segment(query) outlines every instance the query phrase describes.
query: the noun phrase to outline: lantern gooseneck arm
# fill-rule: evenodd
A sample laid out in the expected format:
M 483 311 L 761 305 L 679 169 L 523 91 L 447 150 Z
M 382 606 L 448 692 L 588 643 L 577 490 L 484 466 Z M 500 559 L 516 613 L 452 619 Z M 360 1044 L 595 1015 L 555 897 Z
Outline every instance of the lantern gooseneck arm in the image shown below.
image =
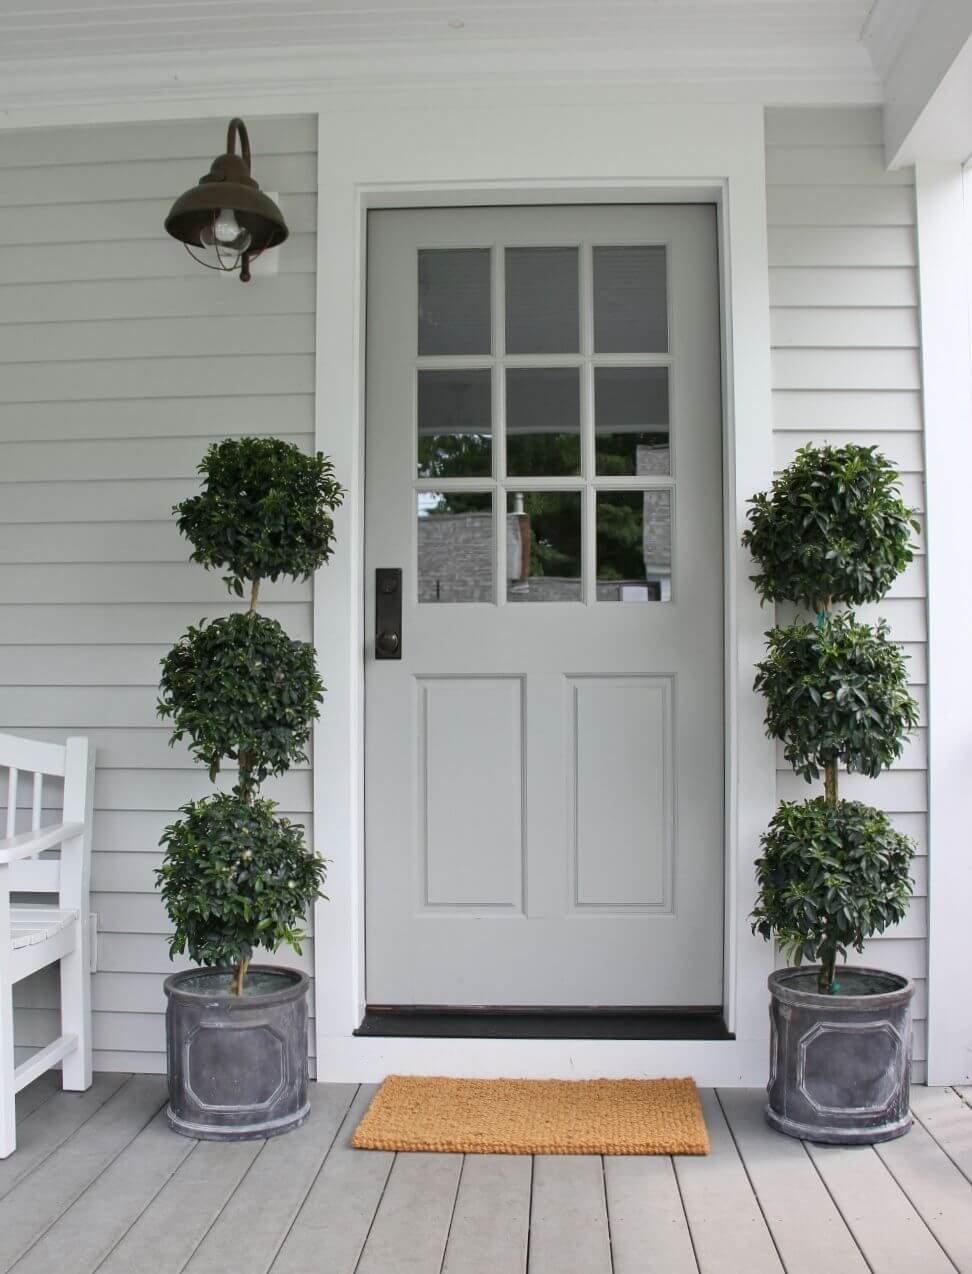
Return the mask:
M 243 120 L 235 116 L 228 125 L 227 138 L 227 152 L 235 155 L 235 144 L 238 138 L 240 145 L 241 156 L 248 174 L 251 170 L 251 151 L 247 128 Z

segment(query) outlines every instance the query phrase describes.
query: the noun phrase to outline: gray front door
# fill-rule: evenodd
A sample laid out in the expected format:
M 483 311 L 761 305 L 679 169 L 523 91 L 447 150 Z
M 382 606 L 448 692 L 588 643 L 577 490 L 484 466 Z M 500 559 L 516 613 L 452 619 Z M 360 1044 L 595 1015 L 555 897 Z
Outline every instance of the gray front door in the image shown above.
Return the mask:
M 512 1006 L 714 1006 L 722 1003 L 724 810 L 723 549 L 719 291 L 714 207 L 650 206 L 381 211 L 369 215 L 368 247 L 366 506 L 366 990 L 371 1005 Z M 376 660 L 373 640 L 375 568 L 400 568 L 405 582 L 401 660 Z

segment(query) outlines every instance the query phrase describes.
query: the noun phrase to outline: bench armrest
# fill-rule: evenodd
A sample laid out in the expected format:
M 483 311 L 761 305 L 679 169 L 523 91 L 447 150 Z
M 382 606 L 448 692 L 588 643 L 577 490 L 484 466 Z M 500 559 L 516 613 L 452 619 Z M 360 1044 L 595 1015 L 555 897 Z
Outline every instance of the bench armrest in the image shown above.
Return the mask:
M 15 861 L 33 856 L 41 851 L 55 847 L 65 841 L 83 833 L 85 826 L 81 823 L 63 823 L 55 826 L 22 833 L 11 837 L 0 839 L 0 867 Z

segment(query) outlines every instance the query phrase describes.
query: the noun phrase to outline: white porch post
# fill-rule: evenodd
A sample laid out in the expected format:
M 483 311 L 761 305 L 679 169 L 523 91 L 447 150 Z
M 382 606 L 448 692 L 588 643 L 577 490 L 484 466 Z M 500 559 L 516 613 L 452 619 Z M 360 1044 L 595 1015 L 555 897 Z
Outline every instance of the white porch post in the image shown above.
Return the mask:
M 972 915 L 972 678 L 968 653 L 972 619 L 972 552 L 970 548 L 969 485 L 972 474 L 972 333 L 970 329 L 970 272 L 972 268 L 972 224 L 960 163 L 920 162 L 916 169 L 916 184 L 926 479 L 929 652 L 929 877 L 928 1084 L 972 1083 L 972 927 L 968 918 Z

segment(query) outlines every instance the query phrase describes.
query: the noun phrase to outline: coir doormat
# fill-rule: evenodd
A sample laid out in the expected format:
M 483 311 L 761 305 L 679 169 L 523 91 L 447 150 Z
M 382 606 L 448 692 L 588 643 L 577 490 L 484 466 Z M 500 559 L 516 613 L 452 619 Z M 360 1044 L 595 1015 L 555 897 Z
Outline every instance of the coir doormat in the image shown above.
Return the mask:
M 352 1144 L 361 1149 L 516 1154 L 658 1154 L 705 1155 L 710 1149 L 697 1089 L 693 1079 L 609 1079 L 582 1081 L 515 1079 L 484 1080 L 392 1075 L 386 1078 L 353 1135 Z

